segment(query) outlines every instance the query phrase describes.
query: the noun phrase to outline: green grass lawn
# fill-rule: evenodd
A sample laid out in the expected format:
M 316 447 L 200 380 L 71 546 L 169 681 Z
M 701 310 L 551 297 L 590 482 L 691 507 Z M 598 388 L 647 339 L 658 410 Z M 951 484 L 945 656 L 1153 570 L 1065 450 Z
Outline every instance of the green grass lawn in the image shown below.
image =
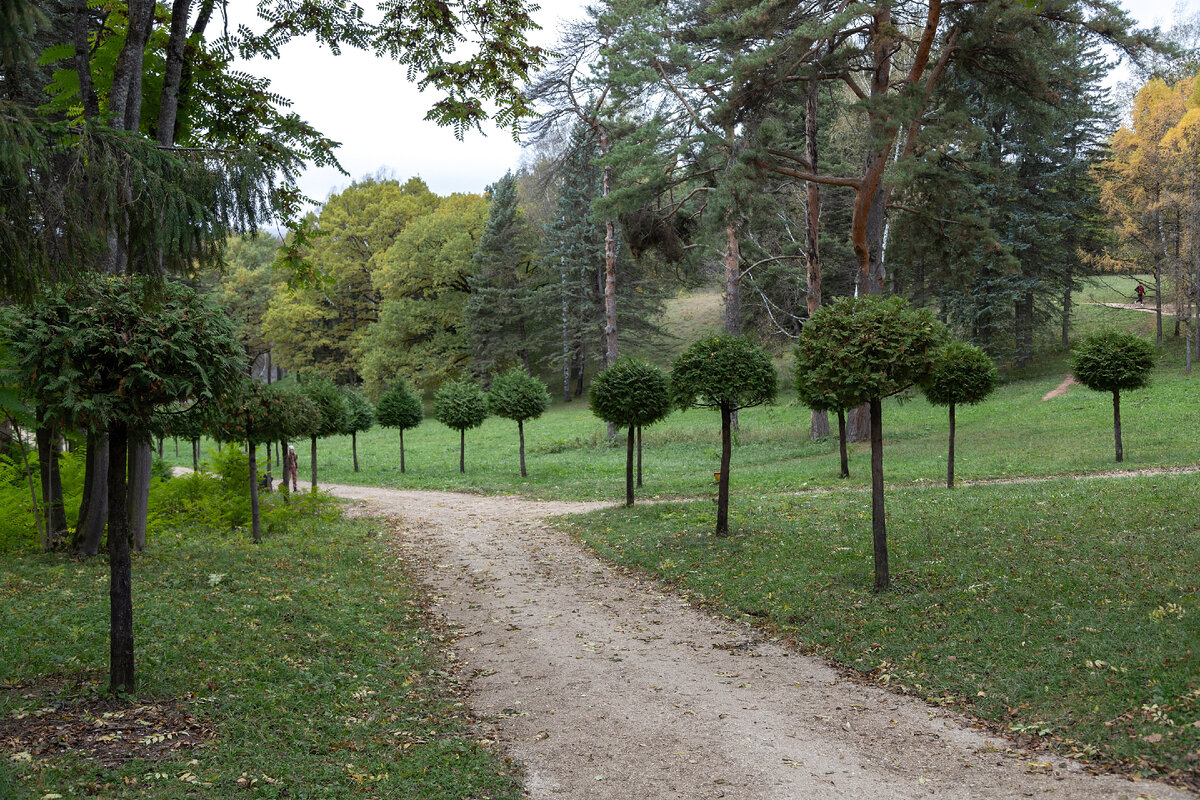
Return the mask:
M 321 798 L 519 798 L 519 782 L 511 767 L 489 751 L 476 724 L 468 719 L 441 640 L 379 521 L 327 522 L 299 525 L 253 546 L 245 532 L 159 531 L 134 562 L 135 630 L 140 679 L 136 701 L 120 703 L 102 697 L 107 659 L 107 561 L 100 557 L 83 563 L 58 555 L 6 553 L 0 561 L 0 610 L 6 622 L 0 640 L 0 736 L 10 744 L 0 760 L 0 796 L 7 798 L 193 798 L 202 797 Z M 63 718 L 85 730 L 129 720 L 136 741 L 123 743 L 116 758 L 105 755 L 105 740 L 92 743 L 101 754 L 85 758 L 76 747 L 44 758 L 37 745 L 12 739 L 20 726 Z M 173 748 L 190 731 L 203 741 L 197 746 Z M 166 720 L 146 716 L 146 708 L 167 709 Z

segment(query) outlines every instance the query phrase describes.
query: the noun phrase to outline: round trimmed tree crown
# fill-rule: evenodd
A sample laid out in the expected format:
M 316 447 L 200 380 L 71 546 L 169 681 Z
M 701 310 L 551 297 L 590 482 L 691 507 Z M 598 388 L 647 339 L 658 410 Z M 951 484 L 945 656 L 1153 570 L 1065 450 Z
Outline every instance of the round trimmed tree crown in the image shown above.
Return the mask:
M 668 416 L 673 409 L 668 378 L 663 370 L 644 361 L 630 357 L 623 357 L 596 375 L 589 389 L 589 403 L 592 413 L 601 420 L 619 427 L 646 427 Z

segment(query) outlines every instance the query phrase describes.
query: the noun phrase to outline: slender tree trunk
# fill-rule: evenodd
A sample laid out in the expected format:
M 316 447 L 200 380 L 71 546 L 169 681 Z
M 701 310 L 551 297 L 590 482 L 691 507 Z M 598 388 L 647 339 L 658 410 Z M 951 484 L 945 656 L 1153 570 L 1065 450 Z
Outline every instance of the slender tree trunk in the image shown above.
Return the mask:
M 955 446 L 955 405 L 952 401 L 949 405 L 949 439 L 948 460 L 947 483 L 948 488 L 954 488 L 954 468 Z
M 405 472 L 405 464 L 404 441 L 404 431 L 402 427 L 399 432 L 400 436 L 400 470 L 403 475 Z
M 137 552 L 146 548 L 146 530 L 148 519 L 148 501 L 150 489 L 152 458 L 153 453 L 148 434 L 143 431 L 134 431 L 128 446 L 129 459 L 128 480 L 128 522 L 132 545 Z
M 1123 461 L 1123 452 L 1120 413 L 1120 398 L 1119 391 L 1113 390 L 1113 410 L 1114 428 L 1115 450 L 1116 461 L 1119 463 Z
M 51 543 L 48 528 L 43 523 L 42 515 L 34 483 L 26 446 L 20 429 L 14 420 L 12 424 L 12 429 L 17 440 L 23 461 L 31 500 L 31 508 L 35 521 L 35 526 L 43 551 L 50 551 Z
M 134 653 L 131 556 L 127 514 L 126 472 L 128 468 L 128 430 L 124 422 L 117 421 L 111 424 L 109 431 L 108 496 L 108 539 L 110 564 L 110 691 L 131 694 L 136 691 Z
M 38 427 L 35 434 L 41 483 L 42 506 L 45 510 L 45 546 L 51 550 L 66 533 L 67 529 L 60 471 L 57 427 L 53 422 Z
M 252 515 L 252 540 L 257 543 L 261 541 L 261 526 L 256 457 L 256 445 L 250 441 L 248 449 L 248 461 L 251 509 Z
M 721 407 L 722 427 L 722 446 L 720 476 L 718 488 L 718 504 L 716 530 L 716 536 L 727 536 L 729 532 L 728 519 L 729 491 L 729 472 L 731 459 L 732 441 L 732 419 L 733 409 L 723 403 Z
M 359 464 L 357 456 L 356 431 L 352 431 L 352 445 L 353 467 L 355 473 L 359 472 Z
M 846 418 L 845 410 L 840 408 L 837 411 L 839 435 L 839 442 L 841 478 L 848 478 L 850 475 L 848 465 L 848 442 Z
M 460 473 L 465 473 L 465 428 L 460 431 Z
M 1061 346 L 1063 350 L 1069 349 L 1069 340 L 1070 322 L 1072 310 L 1073 264 L 1068 261 L 1063 294 L 1061 325 Z
M 872 513 L 873 544 L 875 567 L 875 580 L 874 587 L 876 591 L 885 591 L 890 587 L 884 499 L 881 401 L 877 398 L 870 400 L 871 434 Z
M 565 258 L 560 258 L 560 288 L 561 314 L 563 389 L 564 404 L 571 402 L 571 357 L 570 312 L 568 281 L 568 273 Z
M 634 427 L 632 425 L 628 427 L 627 436 L 626 483 L 626 506 L 631 506 L 635 503 L 633 466 L 634 460 L 635 434 Z
M 616 237 L 614 220 L 610 217 L 605 220 L 605 270 L 604 293 L 604 367 L 616 362 L 618 350 L 616 300 Z M 602 174 L 602 197 L 607 198 L 610 192 L 611 182 L 611 166 L 605 162 Z M 601 126 L 599 131 L 600 137 L 600 149 L 603 156 L 608 156 L 609 146 L 607 130 Z
M 740 325 L 740 242 L 738 230 L 732 219 L 732 212 L 729 212 L 726 222 L 726 247 L 724 259 L 725 271 L 725 299 L 724 320 L 726 333 L 736 336 L 741 334 Z
M 317 464 L 317 436 L 311 436 L 311 459 L 310 463 L 311 475 L 311 486 L 314 493 L 318 488 Z
M 806 225 L 805 238 L 806 260 L 806 303 L 809 319 L 823 303 L 821 266 L 819 240 L 821 200 L 820 193 L 820 184 L 809 180 L 806 184 Z M 818 130 L 818 81 L 811 81 L 807 89 L 805 123 L 805 146 L 810 168 L 813 173 L 819 173 Z M 828 413 L 824 410 L 812 410 L 811 415 L 810 439 L 814 441 L 828 437 L 830 432 Z
M 636 484 L 639 489 L 643 486 L 642 463 L 642 427 L 637 425 L 636 444 L 637 453 L 636 464 Z
M 193 460 L 193 466 L 194 472 L 199 472 L 199 439 L 191 439 L 191 445 Z
M 107 432 L 100 430 L 88 431 L 88 438 L 85 468 L 85 498 L 81 505 L 75 536 L 74 549 L 81 555 L 89 557 L 97 555 L 103 541 L 108 513 L 108 474 L 109 448 Z
M 527 476 L 525 453 L 525 446 L 522 421 L 518 421 L 519 442 L 520 464 L 520 473 L 523 478 Z

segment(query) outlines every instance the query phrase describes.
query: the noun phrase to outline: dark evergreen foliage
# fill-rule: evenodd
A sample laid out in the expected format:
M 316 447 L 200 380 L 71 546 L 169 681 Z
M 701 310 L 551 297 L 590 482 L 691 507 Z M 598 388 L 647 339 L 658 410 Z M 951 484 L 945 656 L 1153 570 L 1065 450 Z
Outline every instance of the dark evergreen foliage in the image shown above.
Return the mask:
M 402 377 L 394 381 L 390 389 L 380 396 L 376 409 L 376 417 L 382 426 L 399 429 L 400 441 L 400 463 L 401 473 L 405 473 L 404 431 L 416 427 L 423 421 L 424 411 L 421 399 Z
M 460 431 L 460 472 L 465 472 L 465 431 L 481 426 L 487 416 L 487 401 L 483 389 L 477 382 L 469 380 L 462 380 L 444 384 L 436 393 L 434 399 L 434 413 L 436 419 L 452 429 Z
M 962 342 L 951 342 L 936 352 L 930 370 L 919 382 L 922 392 L 932 404 L 949 406 L 949 444 L 947 468 L 947 486 L 953 489 L 954 481 L 955 449 L 955 409 L 957 404 L 976 404 L 982 402 L 996 387 L 997 371 L 994 363 L 981 349 Z
M 589 401 L 592 414 L 615 427 L 628 427 L 626 473 L 626 505 L 634 505 L 633 459 L 635 431 L 655 423 L 669 415 L 673 407 L 668 378 L 662 370 L 644 361 L 628 357 L 623 357 L 597 375 L 589 389 Z
M 802 329 L 796 350 L 796 383 L 802 402 L 813 403 L 815 408 L 843 409 L 869 403 L 871 430 L 872 514 L 876 591 L 884 591 L 890 586 L 884 505 L 882 462 L 882 399 L 906 390 L 929 374 L 936 353 L 948 339 L 948 330 L 925 309 L 913 309 L 900 297 L 865 296 L 858 298 L 839 298 L 819 309 Z
M 716 534 L 720 536 L 728 535 L 729 476 L 732 444 L 732 415 L 739 409 L 771 402 L 777 393 L 778 375 L 768 353 L 745 338 L 724 334 L 698 341 L 687 348 L 673 363 L 670 379 L 673 404 L 684 410 L 696 406 L 720 409 L 722 429 L 722 447 L 719 477 Z
M 515 367 L 494 377 L 485 397 L 489 413 L 515 421 L 518 425 L 520 461 L 520 473 L 523 478 L 527 476 L 525 456 L 524 423 L 529 420 L 540 416 L 549 406 L 550 396 L 544 383 L 526 372 L 521 367 Z
M 1121 429 L 1120 392 L 1146 387 L 1157 352 L 1152 344 L 1134 335 L 1115 331 L 1106 331 L 1088 337 L 1072 351 L 1072 370 L 1077 380 L 1089 389 L 1112 392 L 1113 401 L 1115 453 L 1117 463 L 1123 461 L 1123 443 Z

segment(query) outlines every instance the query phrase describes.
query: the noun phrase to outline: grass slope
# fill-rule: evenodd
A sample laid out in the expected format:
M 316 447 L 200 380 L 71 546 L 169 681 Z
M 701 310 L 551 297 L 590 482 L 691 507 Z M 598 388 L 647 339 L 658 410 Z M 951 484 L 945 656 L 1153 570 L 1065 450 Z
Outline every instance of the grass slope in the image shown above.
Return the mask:
M 132 717 L 147 706 L 177 706 L 176 719 L 194 718 L 193 728 L 210 731 L 212 737 L 193 749 L 165 749 L 182 726 L 137 728 L 138 739 L 117 759 L 89 758 L 71 750 L 45 758 L 29 740 L 17 743 L 18 755 L 5 752 L 0 770 L 0 797 L 19 798 L 101 796 L 109 798 L 281 797 L 294 798 L 515 798 L 521 796 L 512 769 L 487 751 L 461 703 L 437 633 L 431 632 L 422 599 L 386 542 L 388 531 L 377 521 L 307 524 L 253 546 L 245 536 L 181 531 L 154 536 L 149 549 L 134 558 L 135 622 L 140 680 L 137 700 L 113 709 L 99 696 L 107 657 L 107 564 L 100 558 L 80 563 L 64 557 L 10 553 L 0 560 L 0 611 L 7 623 L 0 639 L 0 725 L 7 737 L 47 715 L 66 715 L 86 729 Z

